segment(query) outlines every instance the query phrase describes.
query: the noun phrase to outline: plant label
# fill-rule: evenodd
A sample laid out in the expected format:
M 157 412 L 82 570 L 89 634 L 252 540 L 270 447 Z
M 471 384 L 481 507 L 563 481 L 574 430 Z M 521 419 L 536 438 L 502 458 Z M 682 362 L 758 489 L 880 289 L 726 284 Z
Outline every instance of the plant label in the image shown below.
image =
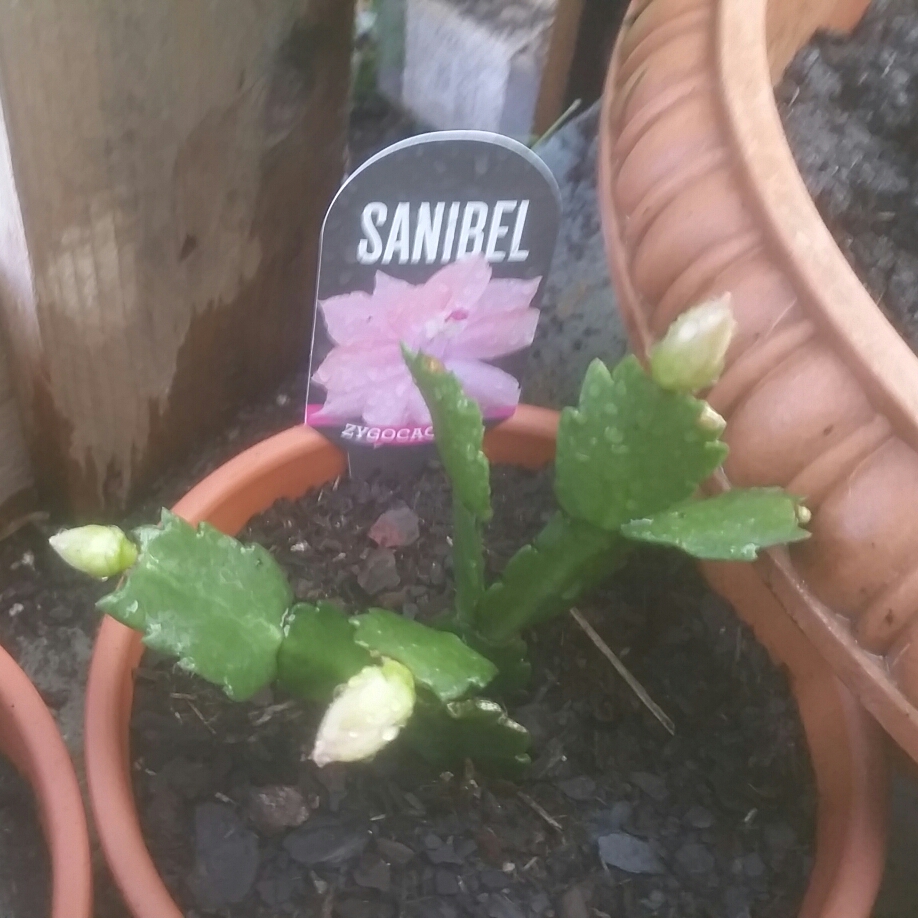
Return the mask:
M 483 132 L 455 131 L 424 134 L 395 144 L 369 160 L 349 177 L 334 199 L 324 222 L 305 421 L 347 450 L 352 473 L 360 475 L 379 467 L 414 466 L 430 456 L 434 440 L 429 414 L 403 360 L 401 345 L 437 358 L 459 378 L 467 395 L 477 400 L 487 424 L 504 420 L 514 412 L 520 398 L 519 378 L 538 323 L 540 299 L 555 246 L 559 217 L 559 193 L 546 165 L 526 146 L 503 136 Z

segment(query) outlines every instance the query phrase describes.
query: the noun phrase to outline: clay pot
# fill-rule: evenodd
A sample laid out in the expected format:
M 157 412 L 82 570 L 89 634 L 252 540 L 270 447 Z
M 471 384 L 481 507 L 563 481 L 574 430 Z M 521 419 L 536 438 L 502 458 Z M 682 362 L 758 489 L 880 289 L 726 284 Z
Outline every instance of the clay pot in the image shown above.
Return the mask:
M 788 667 L 809 745 L 819 793 L 817 858 L 801 916 L 808 918 L 837 918 L 843 902 L 845 918 L 867 915 L 879 881 L 885 854 L 885 775 L 878 730 L 801 633 L 783 615 L 774 613 L 772 596 L 758 586 L 758 603 L 745 602 L 742 612 L 771 653 Z M 107 617 L 102 625 L 93 656 L 88 689 L 86 719 L 86 759 L 90 796 L 103 850 L 122 894 L 136 918 L 181 918 L 152 861 L 143 840 L 132 795 L 129 732 L 133 690 L 133 672 L 143 653 L 139 634 Z M 177 504 L 175 511 L 191 522 L 205 520 L 232 534 L 280 497 L 294 498 L 345 473 L 345 456 L 313 430 L 297 426 L 252 447 L 213 473 Z M 540 409 L 521 407 L 512 419 L 487 433 L 486 450 L 492 461 L 536 468 L 553 460 L 557 414 Z M 726 568 L 712 568 L 715 583 Z
M 918 759 L 918 445 L 918 359 L 889 324 L 845 260 L 819 216 L 797 170 L 776 109 L 772 84 L 817 27 L 852 28 L 868 5 L 865 0 L 642 0 L 632 3 L 610 67 L 601 118 L 600 194 L 608 256 L 633 345 L 642 352 L 681 311 L 708 296 L 730 291 L 739 326 L 724 375 L 709 398 L 726 419 L 730 453 L 720 485 L 779 485 L 805 497 L 813 514 L 812 539 L 789 550 L 774 552 L 756 568 L 760 578 L 858 697 L 913 759 Z M 743 604 L 738 578 L 732 592 Z
M 87 826 L 80 790 L 70 757 L 53 717 L 36 689 L 12 658 L 0 647 L 0 753 L 8 757 L 32 787 L 49 852 L 52 885 L 51 918 L 90 918 L 92 910 L 92 870 Z

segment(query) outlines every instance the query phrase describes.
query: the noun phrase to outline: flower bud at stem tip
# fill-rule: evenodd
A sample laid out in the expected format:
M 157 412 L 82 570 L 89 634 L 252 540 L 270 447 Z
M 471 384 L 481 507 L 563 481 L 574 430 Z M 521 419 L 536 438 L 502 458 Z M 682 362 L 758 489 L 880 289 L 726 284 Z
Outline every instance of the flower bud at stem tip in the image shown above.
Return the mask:
M 334 762 L 353 762 L 370 758 L 396 738 L 412 714 L 415 701 L 414 679 L 410 671 L 403 665 L 393 660 L 385 659 L 381 665 L 365 667 L 342 686 L 326 712 L 319 727 L 311 758 L 321 767 Z
M 672 323 L 664 338 L 650 350 L 651 377 L 663 388 L 672 391 L 690 394 L 709 387 L 715 383 L 723 371 L 726 354 L 736 326 L 730 305 L 730 294 L 725 294 L 688 310 Z
M 137 548 L 117 526 L 88 525 L 63 531 L 49 538 L 49 543 L 58 555 L 72 567 L 91 576 L 102 579 L 119 574 L 131 567 L 136 562 L 138 555 Z

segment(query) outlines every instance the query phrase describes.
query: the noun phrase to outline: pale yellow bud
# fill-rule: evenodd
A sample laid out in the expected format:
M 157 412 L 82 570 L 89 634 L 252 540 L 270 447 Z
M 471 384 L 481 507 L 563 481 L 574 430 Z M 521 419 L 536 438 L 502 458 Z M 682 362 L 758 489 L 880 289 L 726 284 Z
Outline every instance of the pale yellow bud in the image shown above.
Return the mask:
M 730 294 L 725 294 L 687 310 L 672 324 L 664 338 L 650 350 L 651 376 L 661 387 L 671 391 L 693 393 L 713 385 L 723 372 L 725 356 L 736 327 L 730 304 Z
M 137 548 L 117 526 L 89 525 L 63 531 L 49 538 L 50 546 L 72 567 L 91 576 L 102 579 L 121 573 L 131 567 L 136 562 L 138 555 Z
M 415 701 L 414 681 L 411 672 L 400 663 L 387 659 L 379 666 L 366 667 L 354 676 L 344 685 L 327 710 L 319 727 L 311 758 L 321 767 L 333 762 L 354 762 L 370 758 L 396 738 L 411 716 Z

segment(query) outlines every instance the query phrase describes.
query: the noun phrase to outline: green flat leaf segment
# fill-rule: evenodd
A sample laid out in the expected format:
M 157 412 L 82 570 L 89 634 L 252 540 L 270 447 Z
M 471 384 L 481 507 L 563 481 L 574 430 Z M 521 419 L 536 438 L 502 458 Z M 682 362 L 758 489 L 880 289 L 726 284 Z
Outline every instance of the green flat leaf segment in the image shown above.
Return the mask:
M 777 488 L 761 488 L 729 491 L 712 498 L 688 502 L 645 519 L 634 520 L 621 527 L 622 534 L 633 540 L 676 547 L 697 558 L 708 560 L 753 561 L 759 549 L 806 539 L 810 534 L 800 527 L 797 512 L 800 501 Z
M 566 611 L 586 592 L 596 586 L 621 565 L 629 546 L 618 533 L 611 533 L 558 511 L 531 545 L 525 546 L 510 559 L 501 579 L 490 586 L 479 605 L 474 626 L 486 640 L 501 644 L 518 636 L 520 631 Z
M 310 700 L 324 701 L 331 697 L 337 687 L 374 662 L 369 652 L 355 642 L 354 629 L 348 616 L 331 603 L 321 602 L 317 605 L 297 604 L 291 609 L 284 622 L 284 638 L 278 657 L 278 682 L 291 693 Z
M 403 347 L 404 359 L 430 411 L 437 449 L 452 483 L 456 495 L 464 505 L 479 521 L 486 522 L 491 518 L 489 464 L 482 450 L 484 427 L 480 410 L 476 402 L 465 394 L 457 378 L 438 361 L 421 353 L 416 354 Z
M 469 758 L 484 772 L 515 779 L 522 777 L 530 763 L 528 752 L 531 741 L 527 730 L 509 717 L 500 705 L 487 699 L 478 698 L 442 704 L 433 699 L 419 695 L 414 714 L 405 732 L 406 739 L 418 753 L 435 767 L 461 769 Z
M 474 689 L 484 688 L 497 675 L 497 669 L 489 660 L 477 653 L 452 633 L 427 627 L 386 610 L 376 609 L 353 619 L 356 642 L 371 652 L 397 661 L 409 669 L 417 682 L 427 688 L 444 703 L 461 698 Z
M 471 621 L 476 606 L 484 592 L 484 567 L 481 528 L 492 515 L 490 495 L 490 467 L 483 451 L 484 423 L 477 403 L 465 395 L 459 380 L 438 361 L 422 353 L 414 354 L 403 347 L 404 358 L 431 414 L 437 449 L 452 484 L 454 533 L 453 546 L 453 560 L 456 588 L 456 608 L 460 621 L 467 624 Z
M 179 665 L 222 687 L 231 698 L 243 701 L 275 678 L 277 667 L 277 655 L 283 637 L 281 623 L 293 597 L 287 579 L 269 552 L 259 545 L 244 545 L 204 523 L 195 528 L 165 509 L 159 527 L 142 527 L 133 533 L 141 550 L 138 560 L 117 589 L 97 603 L 101 610 L 143 634 L 143 643 L 158 652 L 178 658 Z
M 453 568 L 456 593 L 455 604 L 460 622 L 471 622 L 475 609 L 485 591 L 484 570 L 484 558 L 481 523 L 454 494 L 453 503 Z
M 719 439 L 719 433 L 705 428 L 699 421 L 706 404 L 690 396 L 666 391 L 647 376 L 635 357 L 629 355 L 611 373 L 601 361 L 593 361 L 585 377 L 578 407 L 565 409 L 561 416 L 557 445 L 555 489 L 560 505 L 573 517 L 614 532 L 631 520 L 653 515 L 691 497 L 702 482 L 722 464 L 728 449 Z

